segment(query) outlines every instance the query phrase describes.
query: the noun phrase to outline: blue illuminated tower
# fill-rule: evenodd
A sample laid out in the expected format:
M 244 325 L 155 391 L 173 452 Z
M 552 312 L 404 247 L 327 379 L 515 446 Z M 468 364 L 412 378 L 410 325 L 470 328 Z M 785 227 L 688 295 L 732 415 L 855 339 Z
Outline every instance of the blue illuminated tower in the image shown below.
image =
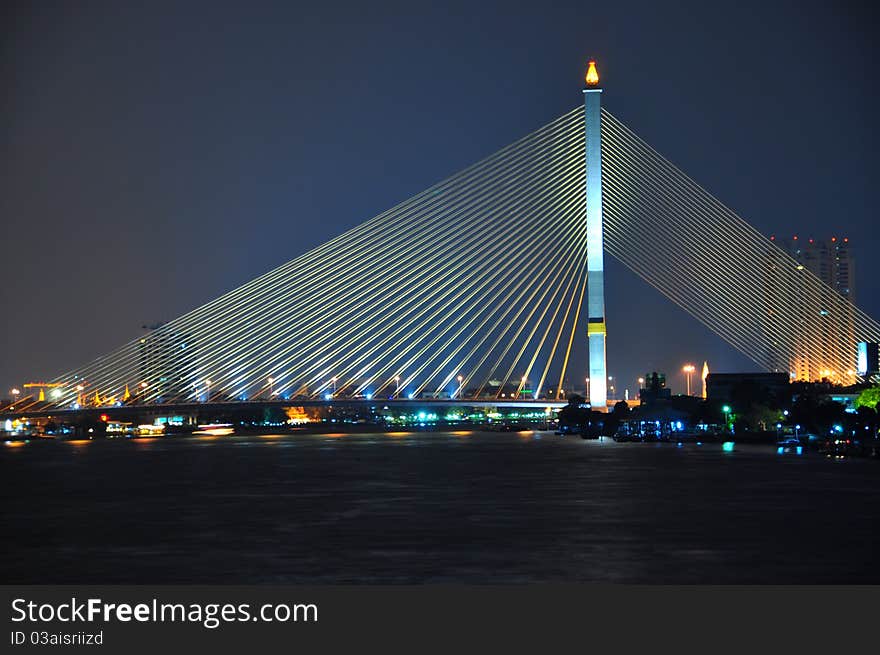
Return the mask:
M 594 61 L 589 61 L 584 92 L 585 104 L 586 206 L 587 232 L 587 256 L 588 278 L 587 285 L 588 313 L 589 375 L 588 396 L 593 407 L 604 411 L 607 405 L 606 331 L 604 299 L 603 223 L 602 202 L 601 133 L 601 89 L 599 85 L 599 78 Z

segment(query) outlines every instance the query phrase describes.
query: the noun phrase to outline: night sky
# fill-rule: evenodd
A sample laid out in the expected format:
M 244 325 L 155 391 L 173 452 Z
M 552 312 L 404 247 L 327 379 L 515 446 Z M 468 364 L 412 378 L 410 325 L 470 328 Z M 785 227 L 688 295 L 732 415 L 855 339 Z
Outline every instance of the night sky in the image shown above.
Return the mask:
M 582 77 L 588 57 L 598 58 L 608 110 L 767 235 L 848 236 L 855 245 L 858 304 L 875 318 L 880 316 L 880 276 L 876 275 L 877 235 L 876 11 L 848 2 L 465 2 L 211 2 L 21 2 L 1 17 L 0 213 L 3 223 L 1 398 L 14 385 L 59 374 L 142 334 L 141 325 L 169 320 L 333 237 L 557 117 L 582 102 Z M 683 390 L 682 363 L 708 360 L 713 371 L 755 370 L 752 364 L 608 256 L 608 362 L 620 391 L 649 369 L 668 372 L 676 391 Z

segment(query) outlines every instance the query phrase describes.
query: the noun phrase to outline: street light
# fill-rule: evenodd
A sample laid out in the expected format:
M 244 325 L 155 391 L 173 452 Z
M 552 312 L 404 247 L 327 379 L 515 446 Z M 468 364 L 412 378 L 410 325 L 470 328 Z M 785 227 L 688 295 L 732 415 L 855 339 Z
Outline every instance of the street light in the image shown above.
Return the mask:
M 334 397 L 336 393 L 336 389 L 337 377 L 336 378 L 335 376 L 331 378 L 332 386 L 333 391 L 332 392 Z
M 13 397 L 13 406 L 9 409 L 14 409 L 14 406 L 21 391 L 17 388 L 11 388 L 11 393 Z
M 275 381 L 273 377 L 268 377 L 268 381 L 270 388 L 270 398 L 275 395 L 274 394 L 274 381 Z
M 399 395 L 400 385 L 400 376 L 395 376 L 396 389 L 395 392 L 395 397 Z
M 695 370 L 695 366 L 691 364 L 687 364 L 683 366 L 682 370 L 686 375 L 687 387 L 687 391 L 686 395 L 690 396 L 691 394 L 690 387 L 691 389 L 691 377 Z
M 459 384 L 458 389 L 456 395 L 459 399 L 461 399 L 461 395 L 463 379 L 463 376 L 459 375 L 458 374 L 457 379 Z
M 206 402 L 210 402 L 211 397 L 210 388 L 212 381 L 209 379 L 205 379 L 204 382 L 206 386 Z
M 520 397 L 527 381 L 527 379 L 525 375 L 523 375 L 521 379 L 521 384 L 519 390 L 517 394 L 517 400 Z

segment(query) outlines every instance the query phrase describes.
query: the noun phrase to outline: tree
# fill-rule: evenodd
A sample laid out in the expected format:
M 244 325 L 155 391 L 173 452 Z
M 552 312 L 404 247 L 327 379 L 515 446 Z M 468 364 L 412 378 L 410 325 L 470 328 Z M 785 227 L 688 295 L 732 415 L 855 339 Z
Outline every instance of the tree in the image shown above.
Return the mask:
M 621 420 L 625 419 L 630 412 L 629 405 L 625 400 L 621 400 L 614 405 L 612 414 L 617 418 Z
M 629 406 L 626 401 L 621 400 L 616 403 L 610 413 L 605 414 L 594 411 L 591 415 L 591 426 L 596 434 L 603 436 L 613 437 L 617 432 L 622 421 L 626 420 L 630 412 Z
M 876 411 L 880 411 L 880 391 L 880 387 L 872 387 L 862 391 L 854 402 L 856 409 L 863 407 Z
M 568 404 L 559 411 L 558 416 L 560 428 L 567 428 L 573 431 L 577 430 L 581 430 L 588 424 L 590 416 L 588 409 L 582 406 L 585 402 L 585 398 L 577 394 L 573 394 L 568 397 Z

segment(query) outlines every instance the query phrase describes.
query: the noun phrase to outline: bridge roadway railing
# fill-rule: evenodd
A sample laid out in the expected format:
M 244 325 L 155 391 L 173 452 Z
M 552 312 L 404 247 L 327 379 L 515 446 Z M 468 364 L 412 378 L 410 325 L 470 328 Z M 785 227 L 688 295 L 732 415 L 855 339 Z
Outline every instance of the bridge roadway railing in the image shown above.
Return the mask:
M 0 411 L 0 420 L 56 417 L 63 418 L 78 416 L 96 418 L 105 414 L 110 420 L 133 414 L 148 413 L 162 415 L 246 410 L 250 409 L 272 407 L 321 407 L 344 406 L 358 407 L 369 406 L 395 408 L 446 408 L 461 407 L 491 409 L 504 408 L 558 409 L 567 405 L 566 401 L 543 399 L 532 400 L 524 399 L 501 400 L 489 399 L 398 399 L 383 399 L 344 398 L 340 399 L 305 399 L 201 402 L 162 404 L 158 403 L 58 408 L 44 408 L 18 412 L 14 411 Z

